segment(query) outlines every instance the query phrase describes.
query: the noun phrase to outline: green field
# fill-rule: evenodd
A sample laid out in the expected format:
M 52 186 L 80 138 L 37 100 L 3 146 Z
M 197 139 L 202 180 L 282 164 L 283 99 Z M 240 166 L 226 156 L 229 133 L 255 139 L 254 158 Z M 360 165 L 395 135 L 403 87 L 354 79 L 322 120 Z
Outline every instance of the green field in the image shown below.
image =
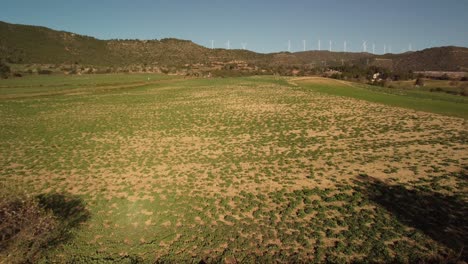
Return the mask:
M 437 87 L 437 81 L 428 82 L 427 87 L 419 89 L 409 88 L 400 84 L 401 89 L 389 88 L 381 87 L 349 82 L 328 80 L 328 82 L 321 85 L 316 85 L 317 78 L 304 78 L 297 81 L 304 87 L 323 93 L 354 98 L 394 106 L 429 112 L 437 113 L 446 115 L 462 117 L 468 119 L 468 99 L 467 97 L 442 93 L 429 92 L 430 86 Z
M 467 101 L 462 97 L 447 95 L 435 98 L 432 94 L 408 95 L 317 78 L 299 80 L 272 76 L 214 79 L 187 79 L 175 76 L 135 74 L 128 75 L 36 76 L 0 81 L 0 186 L 22 189 L 34 196 L 55 195 L 64 199 L 47 205 L 58 216 L 74 220 L 67 238 L 43 250 L 39 263 L 152 263 L 156 262 L 261 263 L 279 262 L 288 263 L 399 262 L 404 263 L 467 260 L 468 214 L 468 191 L 467 178 L 468 160 Z M 0 262 L 9 254 L 0 250 Z
M 123 89 L 139 87 L 153 84 L 157 81 L 174 79 L 174 77 L 165 75 L 145 74 L 103 74 L 99 75 L 87 75 L 75 76 L 59 75 L 41 76 L 33 75 L 22 78 L 5 79 L 0 81 L 0 99 L 27 97 L 32 97 L 58 95 L 62 95 L 75 93 L 104 92 L 114 89 Z
M 442 93 L 447 92 L 455 93 L 459 93 L 462 89 L 468 89 L 468 82 L 466 81 L 445 80 L 423 79 L 424 86 L 419 87 L 415 87 L 415 80 L 397 81 L 391 82 L 391 86 L 401 89 L 409 90 L 430 91 Z

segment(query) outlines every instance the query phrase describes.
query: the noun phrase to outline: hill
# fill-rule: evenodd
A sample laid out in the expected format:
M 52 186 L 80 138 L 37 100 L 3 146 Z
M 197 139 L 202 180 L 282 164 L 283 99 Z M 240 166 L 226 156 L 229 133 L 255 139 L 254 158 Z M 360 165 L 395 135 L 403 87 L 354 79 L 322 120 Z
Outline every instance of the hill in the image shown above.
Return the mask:
M 392 67 L 396 69 L 400 69 L 418 71 L 468 71 L 468 48 L 449 46 L 447 47 L 437 47 L 414 52 L 409 52 L 401 54 L 389 54 L 378 57 L 378 59 L 388 59 L 392 61 Z
M 432 48 L 416 52 L 397 54 L 376 55 L 368 53 L 336 52 L 323 51 L 287 52 L 264 54 L 243 50 L 210 49 L 194 43 L 188 40 L 181 40 L 172 38 L 159 40 L 103 40 L 63 31 L 58 31 L 44 27 L 12 24 L 0 21 L 0 57 L 8 63 L 25 64 L 76 64 L 100 66 L 119 67 L 129 65 L 151 65 L 161 67 L 191 67 L 195 65 L 211 66 L 221 70 L 228 63 L 240 61 L 252 69 L 258 68 L 267 69 L 282 67 L 304 67 L 315 68 L 344 65 L 371 65 L 384 67 L 395 70 L 432 71 L 468 71 L 468 48 L 448 47 Z
M 213 50 L 203 47 L 187 40 L 172 39 L 152 40 L 100 40 L 95 38 L 62 31 L 57 31 L 43 27 L 11 24 L 0 22 L 0 57 L 12 63 L 72 64 L 73 63 L 108 66 L 119 66 L 133 64 L 155 64 L 169 66 L 196 63 L 205 63 L 209 61 L 243 60 L 255 61 L 261 59 L 269 55 L 258 54 L 250 51 L 217 49 Z

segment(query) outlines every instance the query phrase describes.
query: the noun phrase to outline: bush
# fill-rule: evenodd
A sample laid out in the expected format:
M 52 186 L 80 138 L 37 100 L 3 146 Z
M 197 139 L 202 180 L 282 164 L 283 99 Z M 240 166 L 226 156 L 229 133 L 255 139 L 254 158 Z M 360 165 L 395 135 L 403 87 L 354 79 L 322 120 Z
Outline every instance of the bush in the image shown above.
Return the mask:
M 343 78 L 341 74 L 339 73 L 333 73 L 330 77 L 330 78 L 335 79 L 342 79 Z
M 386 87 L 388 82 L 386 81 L 388 80 L 383 79 L 378 81 L 377 81 L 373 84 L 377 86 Z
M 6 78 L 8 77 L 10 72 L 10 68 L 9 66 L 5 64 L 0 61 L 0 78 Z
M 39 74 L 44 75 L 48 75 L 52 74 L 52 71 L 51 70 L 47 70 L 41 69 L 37 71 L 38 73 Z
M 2 189 L 0 195 L 0 262 L 9 263 L 35 263 L 41 258 L 47 249 L 70 238 L 70 230 L 89 218 L 89 213 L 85 210 L 83 202 L 79 199 L 73 198 L 58 194 L 53 194 L 37 196 L 30 196 L 17 191 Z
M 451 78 L 448 76 L 449 75 L 445 73 L 437 79 L 442 80 L 448 80 Z
M 6 260 L 6 263 L 16 263 L 33 262 L 38 259 L 42 248 L 44 248 L 52 238 L 53 231 L 58 227 L 59 223 L 52 213 L 45 210 L 41 207 L 36 199 L 26 196 L 18 196 L 14 195 L 9 197 L 4 197 L 0 203 L 0 259 Z
M 466 87 L 461 87 L 460 90 L 460 95 L 464 96 L 468 96 L 468 88 Z
M 420 87 L 424 86 L 424 82 L 423 78 L 417 78 L 415 82 L 415 86 L 420 86 Z

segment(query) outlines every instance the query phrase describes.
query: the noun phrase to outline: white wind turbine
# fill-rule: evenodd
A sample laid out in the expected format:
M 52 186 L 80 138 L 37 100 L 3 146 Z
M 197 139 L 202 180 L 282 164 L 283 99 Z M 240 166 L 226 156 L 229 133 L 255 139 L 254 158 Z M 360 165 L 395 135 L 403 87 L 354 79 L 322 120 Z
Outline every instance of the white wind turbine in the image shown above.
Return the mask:
M 245 50 L 246 50 L 247 43 L 241 43 L 242 49 Z
M 303 40 L 303 51 L 306 51 L 306 40 Z
M 214 40 L 211 40 L 211 49 L 214 49 Z
M 345 39 L 344 43 L 343 48 L 344 46 L 344 52 L 347 52 L 347 42 Z
M 329 51 L 332 52 L 332 40 L 329 40 Z
M 321 48 L 321 41 L 322 40 L 318 39 L 318 49 L 320 52 Z
M 363 52 L 367 52 L 367 41 L 363 40 L 362 49 L 363 47 Z
M 226 43 L 226 46 L 229 51 L 230 48 L 230 41 L 229 39 Z

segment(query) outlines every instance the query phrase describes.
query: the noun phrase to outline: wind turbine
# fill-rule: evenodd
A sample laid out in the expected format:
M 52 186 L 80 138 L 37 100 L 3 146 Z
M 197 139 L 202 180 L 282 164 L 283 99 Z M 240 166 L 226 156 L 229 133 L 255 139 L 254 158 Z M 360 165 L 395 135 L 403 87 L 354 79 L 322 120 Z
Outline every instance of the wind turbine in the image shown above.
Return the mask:
M 230 48 L 230 40 L 228 40 L 226 44 L 228 51 Z
M 386 44 L 384 44 L 384 49 L 383 47 L 384 51 L 384 54 L 386 54 Z
M 291 40 L 288 40 L 288 52 L 291 52 Z
M 318 49 L 320 52 L 321 48 L 321 41 L 322 40 L 318 39 Z
M 306 51 L 306 40 L 303 40 L 303 51 Z
M 243 51 L 244 50 L 246 50 L 247 43 L 241 43 Z
M 214 40 L 211 40 L 211 49 L 214 49 Z
M 329 40 L 329 50 L 331 53 L 332 49 L 332 42 L 333 41 Z
M 347 41 L 344 41 L 344 52 L 347 52 Z
M 367 52 L 367 41 L 363 40 L 363 45 L 362 43 L 363 51 L 363 52 Z

